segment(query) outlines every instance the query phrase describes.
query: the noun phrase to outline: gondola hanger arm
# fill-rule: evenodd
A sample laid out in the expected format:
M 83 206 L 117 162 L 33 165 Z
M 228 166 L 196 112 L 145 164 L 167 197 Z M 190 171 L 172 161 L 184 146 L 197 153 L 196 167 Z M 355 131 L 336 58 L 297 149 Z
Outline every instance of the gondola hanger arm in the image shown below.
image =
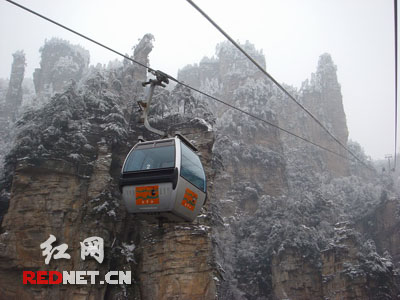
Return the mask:
M 168 136 L 166 132 L 157 129 L 152 127 L 149 123 L 148 120 L 148 115 L 151 105 L 151 103 L 154 92 L 155 87 L 158 86 L 166 87 L 166 85 L 164 85 L 169 83 L 168 77 L 169 76 L 164 73 L 160 71 L 151 71 L 152 74 L 155 75 L 156 79 L 150 79 L 146 82 L 143 82 L 142 85 L 145 86 L 150 84 L 150 86 L 147 92 L 146 99 L 145 101 L 138 101 L 138 103 L 143 109 L 142 117 L 145 128 L 152 132 L 157 134 L 164 138 Z

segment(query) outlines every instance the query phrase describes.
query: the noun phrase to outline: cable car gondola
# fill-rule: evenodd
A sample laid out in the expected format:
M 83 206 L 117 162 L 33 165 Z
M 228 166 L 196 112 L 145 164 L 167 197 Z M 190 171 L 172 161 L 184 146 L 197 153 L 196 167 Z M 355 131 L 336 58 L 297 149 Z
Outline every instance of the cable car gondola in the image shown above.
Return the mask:
M 182 135 L 177 134 L 172 138 L 166 138 L 150 141 L 140 141 L 131 149 L 124 162 L 121 173 L 119 185 L 122 193 L 122 197 L 128 212 L 136 214 L 143 219 L 155 222 L 168 222 L 193 221 L 200 212 L 206 198 L 206 176 L 196 148 Z M 147 120 L 147 115 L 155 85 L 160 85 L 164 82 L 168 83 L 168 79 L 161 74 L 156 72 L 157 80 L 151 80 L 145 84 L 151 84 L 148 96 L 147 102 L 141 104 L 144 108 L 143 121 L 146 128 L 160 135 L 165 136 L 163 132 L 151 127 Z
M 120 182 L 123 200 L 129 213 L 140 214 L 142 218 L 151 221 L 159 220 L 176 222 L 183 221 L 193 221 L 199 213 L 205 201 L 206 195 L 206 180 L 205 173 L 199 158 L 195 153 L 195 149 L 183 136 L 177 135 L 177 137 L 146 142 L 139 142 L 132 149 L 124 162 Z

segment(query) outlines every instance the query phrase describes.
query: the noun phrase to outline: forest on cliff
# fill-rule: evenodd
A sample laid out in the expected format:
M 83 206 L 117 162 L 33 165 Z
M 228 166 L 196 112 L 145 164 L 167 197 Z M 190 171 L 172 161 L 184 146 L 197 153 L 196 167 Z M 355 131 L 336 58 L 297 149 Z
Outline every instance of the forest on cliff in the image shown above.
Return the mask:
M 125 156 L 141 135 L 154 140 L 137 121 L 140 114 L 136 101 L 143 99 L 145 91 L 141 84 L 149 78 L 146 70 L 128 60 L 115 60 L 106 65 L 91 66 L 89 51 L 64 40 L 52 37 L 40 48 L 41 62 L 33 74 L 24 74 L 25 58 L 23 51 L 15 52 L 10 79 L 0 79 L 0 159 L 1 163 L 0 200 L 0 294 L 23 299 L 33 294 L 44 299 L 82 295 L 103 299 L 394 299 L 400 296 L 400 173 L 386 168 L 385 162 L 375 162 L 365 155 L 360 144 L 348 139 L 348 132 L 337 68 L 331 56 L 325 52 L 318 59 L 315 72 L 298 88 L 284 86 L 364 163 L 337 156 L 179 85 L 156 89 L 150 123 L 167 131 L 179 130 L 195 143 L 200 150 L 208 181 L 208 201 L 197 220 L 191 224 L 168 224 L 161 230 L 126 213 L 118 187 L 119 174 Z M 223 42 L 216 46 L 216 55 L 179 69 L 178 79 L 234 106 L 280 126 L 318 144 L 348 156 L 323 130 L 229 43 Z M 99 270 L 133 270 L 135 279 L 133 285 L 66 287 L 42 288 L 38 286 L 20 286 L 20 270 L 45 268 L 38 243 L 57 231 L 59 238 L 71 245 L 78 245 L 83 236 L 98 235 L 104 237 L 106 258 Z M 153 36 L 147 33 L 129 56 L 147 65 L 153 45 Z M 263 54 L 249 41 L 241 46 L 264 67 L 268 64 Z M 60 269 L 86 268 L 82 262 L 74 260 L 51 265 Z

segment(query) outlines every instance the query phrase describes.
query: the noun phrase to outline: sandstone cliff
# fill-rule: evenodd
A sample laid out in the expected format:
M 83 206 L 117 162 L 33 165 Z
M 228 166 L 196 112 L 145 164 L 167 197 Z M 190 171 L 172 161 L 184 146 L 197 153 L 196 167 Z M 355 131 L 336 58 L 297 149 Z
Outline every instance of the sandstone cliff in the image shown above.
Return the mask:
M 15 119 L 18 109 L 21 105 L 22 101 L 22 83 L 24 78 L 25 68 L 26 63 L 25 62 L 25 55 L 23 51 L 18 51 L 13 54 L 13 62 L 11 71 L 10 80 L 7 92 L 5 99 L 5 103 L 4 110 L 1 112 L 11 115 L 12 119 Z
M 25 63 L 25 55 L 23 51 L 18 51 L 13 54 L 13 62 L 11 68 L 10 80 L 7 82 L 0 79 L 0 165 L 4 166 L 4 157 L 10 150 L 12 146 L 11 142 L 14 138 L 12 129 L 16 120 L 19 116 L 21 112 L 21 106 L 23 98 L 23 89 L 22 85 L 24 78 L 26 61 Z M 7 196 L 0 192 L 0 223 L 2 218 L 2 212 L 7 206 L 6 200 Z
M 67 41 L 56 38 L 53 38 L 45 41 L 45 45 L 40 49 L 41 57 L 40 68 L 35 69 L 33 77 L 36 93 L 40 102 L 44 102 L 55 93 L 64 91 L 65 87 L 72 81 L 79 81 L 88 67 L 90 58 L 89 52 L 80 46 L 71 44 Z
M 46 99 L 40 109 L 30 110 L 16 123 L 17 131 L 14 147 L 7 157 L 1 184 L 0 214 L 3 218 L 0 229 L 0 299 L 205 299 L 395 299 L 400 292 L 398 274 L 400 263 L 398 197 L 393 190 L 393 179 L 362 170 L 358 164 L 331 155 L 294 139 L 277 130 L 215 103 L 178 85 L 172 91 L 158 88 L 150 121 L 154 126 L 172 133 L 178 130 L 195 143 L 200 150 L 208 181 L 208 201 L 201 214 L 192 224 L 165 224 L 163 228 L 141 221 L 126 213 L 117 186 L 119 174 L 125 156 L 141 134 L 147 139 L 155 138 L 136 123 L 139 116 L 136 101 L 143 97 L 142 83 L 148 74 L 128 61 L 110 63 L 107 67 L 88 67 L 87 52 L 58 40 L 50 40 L 42 50 L 42 65 L 35 78 L 39 98 Z M 203 59 L 199 64 L 185 67 L 179 72 L 179 78 L 236 106 L 328 147 L 337 147 L 296 105 L 288 100 L 256 69 L 229 44 L 221 43 L 217 48 L 217 57 Z M 335 65 L 329 54 L 322 54 L 316 71 L 300 90 L 286 87 L 329 128 L 343 143 L 347 143 L 348 132 Z M 102 275 L 109 270 L 133 271 L 133 284 L 49 286 L 22 285 L 22 270 L 99 270 Z M 101 265 L 92 259 L 83 261 L 80 257 L 80 242 L 91 236 L 104 237 L 105 259 Z M 71 259 L 53 260 L 46 266 L 39 245 L 54 234 L 59 244 L 66 243 Z M 146 35 L 135 48 L 133 58 L 148 65 L 148 55 L 152 49 L 153 35 Z M 263 54 L 248 41 L 244 46 L 264 67 L 266 63 Z M 348 144 L 357 155 L 365 158 L 359 146 Z M 61 72 L 63 65 L 70 71 Z
M 214 192 L 213 207 L 215 214 L 221 217 L 213 227 L 214 251 L 219 272 L 218 294 L 223 299 L 388 299 L 396 297 L 398 289 L 395 278 L 396 272 L 392 265 L 398 261 L 385 255 L 386 250 L 393 255 L 396 251 L 387 244 L 383 247 L 374 246 L 383 244 L 376 235 L 374 239 L 359 235 L 355 224 L 367 214 L 376 216 L 382 193 L 389 185 L 378 179 L 376 173 L 364 169 L 358 164 L 333 155 L 222 107 L 217 105 L 217 129 L 218 137 L 213 151 L 217 174 L 215 181 L 220 188 Z M 303 111 L 285 96 L 256 70 L 242 63 L 244 58 L 229 43 L 221 43 L 217 49 L 217 58 L 203 58 L 200 64 L 185 67 L 179 73 L 179 78 L 249 112 L 344 155 L 343 150 Z M 284 86 L 333 133 L 342 143 L 347 144 L 348 132 L 335 65 L 329 54 L 323 54 L 319 60 L 316 72 L 297 90 L 289 86 Z M 255 47 L 245 44 L 246 49 L 263 64 Z M 366 158 L 359 147 L 349 143 L 350 148 L 362 158 Z M 349 228 L 341 229 L 342 221 Z M 398 200 L 393 200 L 394 205 L 398 205 Z
M 135 123 L 139 113 L 132 109 L 132 99 L 141 94 L 132 95 L 132 86 L 123 84 L 130 64 L 109 71 L 99 70 L 88 75 L 79 87 L 72 82 L 64 92 L 57 94 L 41 109 L 27 113 L 18 122 L 18 133 L 15 146 L 7 158 L 6 175 L 3 181 L 4 196 L 9 198 L 9 207 L 2 210 L 4 217 L 1 228 L 0 241 L 0 299 L 53 299 L 57 297 L 63 299 L 169 299 L 173 297 L 181 299 L 215 299 L 214 267 L 211 259 L 210 218 L 206 207 L 202 216 L 193 224 L 165 225 L 163 229 L 138 221 L 131 215 L 126 215 L 117 186 L 120 171 L 125 155 L 145 130 Z M 171 132 L 180 131 L 188 138 L 194 140 L 202 155 L 211 191 L 213 174 L 211 166 L 211 152 L 214 141 L 211 114 L 202 103 L 190 103 L 192 112 L 197 114 L 197 119 L 179 112 L 178 102 L 168 104 L 171 109 L 161 120 L 156 113 L 151 121 L 157 126 Z M 132 285 L 84 285 L 58 286 L 22 285 L 22 270 L 98 270 L 103 276 L 108 270 L 132 271 L 134 276 Z M 104 238 L 105 260 L 101 265 L 94 260 L 84 261 L 80 258 L 80 242 L 91 235 Z M 52 260 L 48 266 L 44 264 L 44 258 L 39 247 L 51 234 L 55 235 L 59 244 L 66 243 L 71 259 Z M 166 91 L 161 95 L 189 103 L 191 94 L 179 88 L 170 93 Z M 146 58 L 152 47 L 151 39 L 145 38 L 140 47 L 135 50 L 135 56 Z M 146 74 L 142 72 L 133 77 L 135 84 L 145 80 Z M 161 104 L 166 105 L 165 100 L 160 99 Z M 144 138 L 155 138 L 146 134 Z

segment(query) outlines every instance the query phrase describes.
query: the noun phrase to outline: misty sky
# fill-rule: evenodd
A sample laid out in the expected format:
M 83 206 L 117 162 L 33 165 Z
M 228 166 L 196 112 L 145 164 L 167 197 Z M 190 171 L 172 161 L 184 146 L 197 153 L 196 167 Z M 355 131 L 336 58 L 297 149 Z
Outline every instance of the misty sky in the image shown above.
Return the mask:
M 245 1 L 229 0 L 197 0 L 196 3 L 236 40 L 243 42 L 249 40 L 266 55 L 267 71 L 278 80 L 297 87 L 315 71 L 319 55 L 329 52 L 338 68 L 338 79 L 341 84 L 350 137 L 360 143 L 368 155 L 377 159 L 394 152 L 394 55 L 393 0 L 249 0 Z M 146 32 L 155 35 L 155 47 L 150 56 L 150 66 L 176 76 L 178 68 L 200 61 L 203 56 L 214 56 L 216 44 L 226 39 L 184 0 L 123 1 L 89 0 L 80 1 L 76 0 L 61 1 L 41 0 L 18 0 L 16 1 L 85 34 L 123 53 L 132 53 L 132 47 Z M 116 55 L 22 10 L 5 1 L 0 0 L 0 79 L 9 77 L 13 52 L 20 49 L 25 50 L 27 61 L 26 77 L 32 77 L 33 70 L 39 66 L 39 50 L 46 38 L 57 37 L 69 40 L 72 44 L 79 44 L 90 51 L 92 64 L 102 63 L 121 58 Z

